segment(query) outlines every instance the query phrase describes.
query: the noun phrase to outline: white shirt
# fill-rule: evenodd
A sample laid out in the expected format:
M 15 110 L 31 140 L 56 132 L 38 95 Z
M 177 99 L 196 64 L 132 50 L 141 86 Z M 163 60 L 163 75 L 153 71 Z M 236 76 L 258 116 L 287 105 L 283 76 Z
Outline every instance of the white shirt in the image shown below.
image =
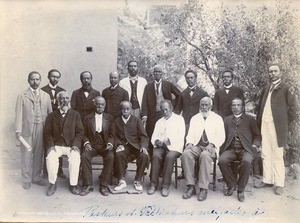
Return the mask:
M 226 86 L 224 85 L 225 91 L 228 95 L 229 92 L 229 89 L 227 89 L 233 86 L 232 82 L 230 85 Z
M 126 120 L 122 115 L 122 119 L 126 125 L 126 123 L 127 123 L 131 116 L 131 114 Z
M 55 95 L 55 90 L 51 89 L 51 92 L 54 98 Z M 50 82 L 49 85 L 51 88 L 56 88 L 57 86 L 58 85 L 53 86 Z
M 95 124 L 96 130 L 99 134 L 102 130 L 102 122 L 103 114 L 99 114 L 95 113 Z
M 155 145 L 155 140 L 165 141 L 169 140 L 170 144 L 171 145 L 167 145 L 168 149 L 182 153 L 183 148 L 184 144 L 185 128 L 185 123 L 183 117 L 172 112 L 172 115 L 168 118 L 170 119 L 165 119 L 164 117 L 160 119 L 156 122 L 153 134 L 151 140 L 152 144 Z
M 34 89 L 30 87 L 30 89 L 32 93 L 34 96 L 38 96 L 39 94 L 39 89 L 38 87 L 35 91 Z M 37 93 L 34 93 L 35 92 Z
M 186 144 L 190 143 L 196 146 L 198 142 L 199 142 L 203 132 L 205 130 L 207 137 L 208 141 L 216 146 L 217 150 L 217 155 L 219 152 L 219 147 L 224 143 L 225 139 L 225 134 L 224 123 L 222 117 L 212 111 L 210 111 L 205 121 L 201 113 L 199 113 L 195 115 L 191 118 L 189 131 L 186 137 Z

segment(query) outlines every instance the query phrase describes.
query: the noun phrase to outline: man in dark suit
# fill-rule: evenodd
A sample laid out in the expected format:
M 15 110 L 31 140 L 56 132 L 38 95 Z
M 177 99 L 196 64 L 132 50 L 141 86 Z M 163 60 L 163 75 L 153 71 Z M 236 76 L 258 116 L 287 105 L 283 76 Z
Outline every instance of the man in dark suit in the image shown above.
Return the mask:
M 51 100 L 52 108 L 53 111 L 58 110 L 58 103 L 56 99 L 58 93 L 66 90 L 57 85 L 61 76 L 61 74 L 58 70 L 54 69 L 53 69 L 48 72 L 48 74 L 49 84 L 40 89 L 49 94 Z M 67 177 L 66 176 L 63 172 L 62 166 L 63 162 L 63 157 L 59 158 L 59 162 L 58 177 L 61 178 L 65 179 Z M 48 175 L 46 165 L 46 157 L 47 153 L 45 151 L 44 156 L 43 176 L 44 178 L 48 178 Z
M 176 96 L 173 102 L 173 107 L 175 107 L 179 96 L 180 92 L 174 84 L 168 81 L 162 80 L 163 71 L 162 67 L 157 64 L 154 68 L 153 77 L 154 75 L 154 81 L 147 84 L 144 91 L 142 105 L 142 121 L 146 128 L 147 134 L 150 140 L 154 130 L 155 124 L 162 116 L 161 110 L 160 103 L 164 99 L 172 101 L 172 95 Z M 151 146 L 150 152 L 152 155 L 152 144 Z
M 283 156 L 284 148 L 287 144 L 288 128 L 289 124 L 294 120 L 297 120 L 297 111 L 300 111 L 296 100 L 295 93 L 292 93 L 291 87 L 282 81 L 282 74 L 278 64 L 269 65 L 269 76 L 271 83 L 264 87 L 261 96 L 259 104 L 257 117 L 259 126 L 261 128 L 262 138 L 262 148 L 263 170 L 263 183 L 255 187 L 271 187 L 275 184 L 276 185 L 275 194 L 282 195 L 284 191 L 283 190 L 285 183 L 285 170 Z
M 233 115 L 226 117 L 224 121 L 225 127 L 226 138 L 219 160 L 219 166 L 225 181 L 228 187 L 228 189 L 225 193 L 226 196 L 231 196 L 233 193 L 235 188 L 236 180 L 231 167 L 233 161 L 237 160 L 241 160 L 241 164 L 238 170 L 239 178 L 237 182 L 238 190 L 238 199 L 241 203 L 245 200 L 244 190 L 247 184 L 250 174 L 251 164 L 257 152 L 260 148 L 261 142 L 261 135 L 255 119 L 249 116 L 244 113 L 244 103 L 242 99 L 238 98 L 234 98 L 232 101 L 232 109 Z
M 196 71 L 192 70 L 187 70 L 185 73 L 185 77 L 188 87 L 184 90 L 181 93 L 176 107 L 174 111 L 177 114 L 182 114 L 183 117 L 185 121 L 185 135 L 187 135 L 189 128 L 190 121 L 193 116 L 199 112 L 200 101 L 203 97 L 208 96 L 207 92 L 203 90 L 199 87 L 197 85 L 197 75 Z M 182 173 L 177 177 L 180 179 L 184 179 L 184 175 L 183 170 Z
M 228 116 L 233 114 L 231 108 L 231 103 L 233 99 L 233 98 L 238 97 L 244 100 L 244 96 L 243 89 L 233 85 L 233 74 L 231 70 L 227 70 L 223 72 L 222 77 L 224 88 L 216 91 L 214 97 L 214 102 L 213 111 L 220 115 L 223 119 Z
M 113 147 L 114 141 L 113 135 L 111 133 L 111 125 L 113 121 L 113 117 L 110 115 L 104 112 L 106 104 L 105 99 L 99 96 L 94 99 L 95 113 L 90 114 L 85 117 L 83 123 L 85 132 L 83 140 L 84 146 L 84 150 L 81 157 L 83 188 L 80 195 L 83 196 L 87 195 L 92 189 L 93 182 L 92 181 L 92 170 L 91 161 L 94 156 L 99 155 L 103 156 L 103 169 L 101 175 L 99 191 L 103 196 L 108 196 L 109 194 L 107 186 L 108 186 L 112 173 L 113 169 L 114 159 Z
M 120 106 L 122 112 L 122 116 L 115 120 L 113 124 L 112 130 L 115 140 L 115 145 L 116 151 L 115 153 L 116 171 L 119 181 L 119 185 L 114 188 L 115 191 L 119 191 L 127 187 L 125 179 L 125 173 L 127 166 L 127 161 L 130 156 L 134 156 L 137 160 L 137 169 L 134 184 L 135 189 L 138 191 L 142 191 L 143 189 L 141 182 L 142 177 L 145 169 L 147 165 L 148 157 L 148 152 L 147 150 L 149 141 L 146 132 L 140 119 L 132 115 L 132 107 L 131 102 L 127 101 L 123 101 Z
M 47 196 L 50 196 L 54 194 L 57 186 L 56 183 L 58 167 L 58 158 L 63 155 L 67 155 L 69 162 L 70 188 L 71 193 L 77 195 L 81 194 L 79 188 L 77 187 L 79 171 L 80 161 L 80 152 L 81 142 L 83 137 L 84 131 L 80 115 L 79 113 L 69 108 L 69 104 L 70 100 L 67 92 L 61 91 L 63 92 L 58 93 L 57 97 L 59 109 L 49 114 L 46 120 L 44 131 L 45 146 L 48 154 L 46 159 L 47 161 L 48 179 L 50 183 L 49 187 L 46 193 Z
M 120 103 L 123 101 L 127 101 L 129 100 L 129 96 L 127 91 L 121 87 L 119 85 L 120 76 L 117 71 L 115 71 L 110 73 L 109 78 L 111 86 L 107 88 L 106 88 L 102 91 L 102 95 L 106 101 L 106 103 L 105 112 L 113 116 L 115 119 L 121 116 Z
M 93 101 L 95 97 L 100 96 L 100 92 L 92 88 L 92 75 L 89 71 L 85 71 L 80 74 L 80 78 L 82 85 L 82 87 L 74 91 L 71 97 L 71 105 L 72 109 L 73 109 L 80 113 L 82 119 L 87 115 L 94 112 L 94 106 Z

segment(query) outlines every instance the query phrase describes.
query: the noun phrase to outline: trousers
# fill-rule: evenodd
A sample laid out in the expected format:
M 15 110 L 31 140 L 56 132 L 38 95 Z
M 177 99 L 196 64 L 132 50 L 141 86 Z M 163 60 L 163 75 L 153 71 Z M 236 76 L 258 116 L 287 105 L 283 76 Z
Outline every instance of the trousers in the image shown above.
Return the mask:
M 57 178 L 57 174 L 59 165 L 59 160 L 57 159 L 63 155 L 67 155 L 69 164 L 69 171 L 70 185 L 72 186 L 76 186 L 78 182 L 79 169 L 80 165 L 80 155 L 77 151 L 71 150 L 71 147 L 57 146 L 55 146 L 56 153 L 53 149 L 49 154 L 48 154 L 46 159 L 48 175 L 48 179 L 51 184 L 55 184 Z
M 36 123 L 35 125 L 34 123 L 32 135 L 28 137 L 24 137 L 24 138 L 30 146 L 31 145 L 32 149 L 33 150 L 29 151 L 21 144 L 20 148 L 21 160 L 21 174 L 22 182 L 25 183 L 23 182 L 39 181 L 41 178 L 42 169 L 43 161 L 43 154 L 44 150 L 43 139 L 43 123 Z
M 192 147 L 192 148 L 184 150 L 181 158 L 182 162 L 182 164 L 187 185 L 195 185 L 195 163 L 197 162 L 199 163 L 198 180 L 198 186 L 203 189 L 208 189 L 210 176 L 210 171 L 213 159 L 212 160 L 213 156 L 207 151 L 202 151 L 199 147 L 195 146 Z
M 161 148 L 160 148 L 155 147 L 153 151 L 152 161 L 151 166 L 151 186 L 157 187 L 159 183 L 159 176 L 161 168 L 163 168 L 162 184 L 162 188 L 167 188 L 168 190 L 171 183 L 171 177 L 173 172 L 173 168 L 176 157 L 177 158 L 181 155 L 180 153 L 176 151 L 172 151 Z

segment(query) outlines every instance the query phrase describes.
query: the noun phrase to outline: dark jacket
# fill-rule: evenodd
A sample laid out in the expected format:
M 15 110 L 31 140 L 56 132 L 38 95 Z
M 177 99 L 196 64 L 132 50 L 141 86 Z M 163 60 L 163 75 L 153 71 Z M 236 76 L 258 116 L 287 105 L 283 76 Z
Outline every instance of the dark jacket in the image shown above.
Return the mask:
M 223 119 L 228 116 L 233 114 L 231 108 L 231 106 L 233 98 L 238 97 L 244 100 L 244 94 L 242 89 L 238 87 L 234 86 L 232 86 L 229 91 L 228 94 L 226 93 L 225 89 L 221 89 L 216 91 L 214 97 L 213 111 L 220 115 Z
M 105 98 L 106 102 L 105 112 L 111 115 L 115 118 L 121 116 L 120 103 L 123 101 L 129 101 L 129 99 L 128 92 L 124 89 L 122 88 L 118 85 L 115 89 L 111 89 L 111 87 L 105 88 L 102 92 L 102 96 Z
M 94 107 L 93 100 L 98 96 L 100 96 L 100 92 L 92 88 L 90 90 L 88 97 L 86 97 L 82 88 L 79 89 L 74 91 L 73 92 L 71 98 L 71 107 L 75 110 L 79 112 L 82 118 L 82 119 L 87 115 L 93 112 L 94 112 Z
M 69 109 L 65 116 L 65 121 L 62 125 L 62 117 L 59 110 L 57 110 L 49 114 L 46 120 L 44 130 L 44 134 L 45 148 L 48 149 L 51 147 L 56 145 L 59 146 L 61 137 L 64 139 L 68 147 L 74 146 L 81 147 L 81 143 L 83 136 L 84 132 L 82 123 L 81 118 L 79 113 L 71 109 Z
M 49 94 L 51 101 L 52 106 L 52 110 L 54 111 L 58 109 L 58 103 L 56 98 L 58 93 L 62 91 L 64 91 L 66 90 L 58 86 L 55 88 L 55 92 L 54 97 L 51 90 L 51 87 L 48 85 L 45 86 L 40 89 Z
M 176 114 L 180 114 L 182 111 L 182 115 L 185 121 L 185 123 L 186 125 L 190 123 L 190 119 L 196 114 L 199 113 L 199 109 L 200 101 L 203 97 L 208 96 L 207 92 L 203 90 L 197 86 L 191 98 L 190 93 L 188 88 L 187 88 L 181 92 L 177 105 L 174 111 Z
M 126 125 L 123 121 L 121 116 L 114 121 L 112 127 L 112 132 L 114 136 L 115 148 L 119 145 L 125 145 L 128 143 L 135 148 L 139 150 L 143 147 L 147 149 L 148 149 L 148 145 L 149 141 L 147 134 L 144 128 L 140 119 L 132 115 L 131 115 Z
M 226 138 L 225 142 L 221 148 L 222 148 L 220 153 L 224 152 L 227 148 L 228 149 L 231 143 L 234 138 L 235 134 L 238 136 L 245 150 L 252 154 L 254 158 L 255 157 L 257 152 L 256 148 L 252 147 L 253 144 L 259 146 L 261 145 L 261 136 L 259 128 L 255 119 L 245 114 L 242 114 L 242 115 L 238 121 L 237 122 L 234 116 L 234 115 L 227 116 L 224 121 L 225 127 Z
M 83 143 L 87 143 L 85 142 L 89 141 L 93 149 L 94 147 L 96 150 L 99 144 L 98 140 L 100 140 L 96 136 L 96 124 L 95 115 L 93 112 L 85 117 L 83 121 L 84 131 Z M 111 132 L 112 123 L 113 121 L 113 117 L 107 113 L 103 113 L 102 124 L 102 133 L 103 139 L 106 144 L 110 142 L 113 146 L 114 144 L 114 138 L 112 133 Z
M 278 146 L 282 147 L 286 146 L 287 142 L 288 128 L 289 123 L 294 120 L 297 120 L 297 116 L 296 112 L 300 110 L 299 109 L 296 99 L 295 94 L 292 94 L 289 86 L 285 83 L 281 82 L 273 91 L 271 97 L 271 107 L 275 126 L 277 138 Z M 261 95 L 257 111 L 258 111 L 257 119 L 259 127 L 261 128 L 262 117 L 270 87 L 271 85 L 269 84 L 265 87 L 264 87 Z

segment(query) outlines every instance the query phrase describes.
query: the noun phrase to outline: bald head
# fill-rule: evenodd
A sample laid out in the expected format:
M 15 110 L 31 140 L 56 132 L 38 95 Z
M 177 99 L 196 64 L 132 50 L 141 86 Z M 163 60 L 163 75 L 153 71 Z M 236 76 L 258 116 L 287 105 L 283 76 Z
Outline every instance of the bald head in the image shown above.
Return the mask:
M 120 76 L 117 71 L 114 71 L 110 73 L 109 76 L 109 80 L 112 87 L 116 86 L 115 85 L 119 84 Z

